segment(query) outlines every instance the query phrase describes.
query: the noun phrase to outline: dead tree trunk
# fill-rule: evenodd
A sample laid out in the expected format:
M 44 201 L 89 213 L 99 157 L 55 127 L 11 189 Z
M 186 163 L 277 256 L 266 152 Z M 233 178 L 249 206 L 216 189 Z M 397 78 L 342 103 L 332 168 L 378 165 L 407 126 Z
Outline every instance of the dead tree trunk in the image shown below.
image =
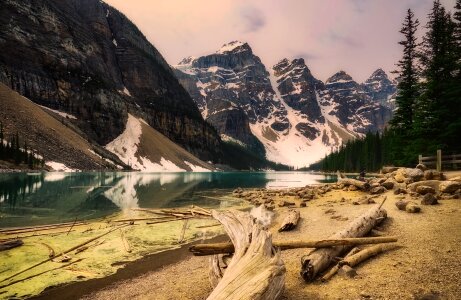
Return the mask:
M 278 230 L 279 232 L 284 231 L 289 231 L 296 227 L 300 217 L 300 213 L 299 210 L 289 210 L 282 223 L 280 228 Z
M 13 248 L 18 247 L 23 245 L 23 241 L 18 239 L 14 240 L 2 241 L 0 243 L 0 251 L 3 251 L 8 250 Z
M 301 269 L 300 273 L 304 280 L 307 282 L 313 281 L 317 274 L 326 269 L 332 262 L 339 255 L 349 247 L 345 246 L 340 246 L 338 247 L 319 249 L 315 250 L 308 255 L 303 257 L 301 260 Z M 361 237 L 368 233 L 368 232 L 385 218 L 387 217 L 386 211 L 379 206 L 375 206 L 353 221 L 343 230 L 331 236 L 330 239 L 336 239 L 357 237 Z
M 218 257 L 215 257 L 210 260 L 212 262 L 210 275 L 212 283 L 218 281 L 222 275 L 222 278 L 207 299 L 212 300 L 225 299 L 229 300 L 238 299 L 258 299 L 262 300 L 277 299 L 281 296 L 285 281 L 285 266 L 280 256 L 280 252 L 276 252 L 272 245 L 271 234 L 267 231 L 262 229 L 259 225 L 254 223 L 249 213 L 237 211 L 212 211 L 213 217 L 223 224 L 226 231 L 234 244 L 235 252 L 224 273 L 218 265 L 219 261 Z

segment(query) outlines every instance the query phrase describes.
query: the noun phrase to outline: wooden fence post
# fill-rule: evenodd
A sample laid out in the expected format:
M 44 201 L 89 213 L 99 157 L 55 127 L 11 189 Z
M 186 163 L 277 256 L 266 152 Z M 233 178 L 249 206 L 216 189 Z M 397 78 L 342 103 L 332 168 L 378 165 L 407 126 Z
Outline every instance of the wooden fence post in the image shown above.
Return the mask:
M 419 163 L 420 164 L 422 164 L 422 157 L 421 153 L 418 157 Z
M 442 168 L 442 153 L 440 149 L 438 150 L 437 151 L 437 157 L 436 166 L 436 170 L 440 172 Z

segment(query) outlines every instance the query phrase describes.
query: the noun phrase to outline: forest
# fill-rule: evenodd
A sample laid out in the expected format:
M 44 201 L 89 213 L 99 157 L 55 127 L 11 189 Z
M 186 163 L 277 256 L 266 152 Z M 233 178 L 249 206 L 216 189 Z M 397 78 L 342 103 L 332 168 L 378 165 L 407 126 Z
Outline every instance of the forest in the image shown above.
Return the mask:
M 435 155 L 437 149 L 441 149 L 446 154 L 461 154 L 461 0 L 457 0 L 452 14 L 445 9 L 439 0 L 435 0 L 428 16 L 428 20 L 422 40 L 418 40 L 419 21 L 411 10 L 408 10 L 401 29 L 402 39 L 399 43 L 403 49 L 401 58 L 396 65 L 397 82 L 396 109 L 390 122 L 383 132 L 369 133 L 361 138 L 347 142 L 309 167 L 310 170 L 358 172 L 362 170 L 375 171 L 379 169 L 384 165 L 407 166 L 415 166 L 418 161 L 418 155 Z
M 39 167 L 43 168 L 44 164 L 44 160 L 38 157 L 28 146 L 25 141 L 21 148 L 19 134 L 14 134 L 11 138 L 7 139 L 4 135 L 3 125 L 0 121 L 0 161 L 6 161 L 12 163 L 17 166 L 21 165 L 25 165 L 30 169 L 34 169 Z

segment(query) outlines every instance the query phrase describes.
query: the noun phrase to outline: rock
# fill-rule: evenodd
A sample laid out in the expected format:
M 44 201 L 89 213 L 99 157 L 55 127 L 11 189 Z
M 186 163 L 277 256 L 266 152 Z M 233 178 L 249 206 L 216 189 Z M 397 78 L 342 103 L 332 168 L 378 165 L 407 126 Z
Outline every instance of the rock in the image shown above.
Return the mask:
M 381 170 L 382 173 L 385 174 L 393 172 L 399 169 L 397 168 L 399 167 L 389 166 L 383 166 Z
M 416 182 L 419 181 L 424 178 L 424 173 L 422 170 L 415 168 L 400 168 L 396 171 L 396 176 L 395 174 L 394 179 L 395 177 L 397 182 L 404 182 L 406 178 L 411 179 L 412 182 Z
M 455 177 L 447 179 L 451 181 L 461 182 L 461 176 L 457 176 Z
M 424 172 L 426 169 L 427 171 L 427 167 L 423 164 L 419 164 L 415 167 L 418 169 L 419 169 Z
M 422 210 L 421 209 L 417 204 L 413 202 L 410 202 L 406 205 L 405 210 L 406 212 L 411 213 L 418 213 Z
M 418 187 L 421 186 L 427 186 L 433 188 L 437 193 L 439 190 L 439 186 L 441 182 L 442 181 L 436 180 L 424 180 L 422 181 L 416 182 L 408 185 L 407 187 L 409 191 L 411 191 L 416 192 Z
M 375 187 L 370 190 L 370 194 L 380 194 L 386 192 L 386 189 L 382 186 L 377 186 L 379 187 Z
M 351 184 L 348 188 L 349 191 L 357 191 L 358 188 L 356 186 L 352 185 Z
M 423 197 L 422 201 L 421 199 L 421 204 L 426 205 L 433 205 L 438 204 L 437 198 L 435 197 L 433 193 L 426 193 Z
M 301 202 L 299 205 L 299 207 L 306 207 L 307 206 L 305 202 Z
M 295 204 L 295 203 L 283 200 L 279 202 L 278 205 L 280 207 L 290 206 L 294 206 Z
M 388 190 L 390 190 L 394 188 L 394 182 L 390 180 L 387 180 L 382 183 L 381 184 L 382 186 Z
M 461 189 L 461 182 L 455 181 L 444 181 L 440 183 L 439 188 L 440 192 L 445 193 L 450 193 L 450 194 L 455 192 L 459 189 Z
M 406 207 L 409 202 L 410 201 L 400 200 L 395 203 L 396 207 L 400 210 L 405 210 Z
M 425 195 L 429 193 L 433 195 L 436 192 L 434 188 L 429 186 L 421 185 L 416 187 L 416 192 L 422 195 Z
M 427 180 L 444 180 L 446 179 L 445 175 L 441 172 L 434 170 L 426 170 L 424 173 L 424 179 Z
M 394 192 L 395 195 L 403 194 L 407 194 L 407 191 L 404 189 L 399 187 L 395 189 Z
M 356 270 L 347 265 L 343 265 L 338 271 L 338 273 L 339 275 L 344 277 L 351 278 L 355 277 L 357 274 Z

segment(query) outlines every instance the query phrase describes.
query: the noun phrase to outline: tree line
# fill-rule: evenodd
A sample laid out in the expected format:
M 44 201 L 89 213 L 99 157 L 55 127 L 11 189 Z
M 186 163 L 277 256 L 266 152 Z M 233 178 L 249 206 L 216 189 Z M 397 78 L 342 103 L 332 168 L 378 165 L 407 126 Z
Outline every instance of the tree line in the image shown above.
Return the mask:
M 457 0 L 453 15 L 445 9 L 439 0 L 434 1 L 425 27 L 426 31 L 421 41 L 417 39 L 420 22 L 409 8 L 400 31 L 404 38 L 398 43 L 403 46 L 402 58 L 398 62 L 396 71 L 398 84 L 396 98 L 396 108 L 388 127 L 381 133 L 368 133 L 363 138 L 347 142 L 320 161 L 309 167 L 314 170 L 334 171 L 339 170 L 355 172 L 362 170 L 376 171 L 384 165 L 413 166 L 417 163 L 418 154 L 434 155 L 437 149 L 441 149 L 446 153 L 461 153 L 461 0 Z
M 20 165 L 22 164 L 26 165 L 31 169 L 37 168 L 39 167 L 43 168 L 44 164 L 44 160 L 38 157 L 34 151 L 28 147 L 26 140 L 21 148 L 19 134 L 17 133 L 7 140 L 4 133 L 3 125 L 0 121 L 0 160 L 1 160 L 13 163 L 16 165 Z

